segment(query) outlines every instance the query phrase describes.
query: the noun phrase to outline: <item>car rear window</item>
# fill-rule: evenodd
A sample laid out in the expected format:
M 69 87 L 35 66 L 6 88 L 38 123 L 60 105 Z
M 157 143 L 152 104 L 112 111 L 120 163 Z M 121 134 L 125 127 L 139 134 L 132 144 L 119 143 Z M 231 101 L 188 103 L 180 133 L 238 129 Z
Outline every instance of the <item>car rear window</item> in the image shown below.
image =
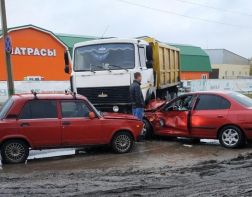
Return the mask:
M 195 109 L 196 110 L 214 110 L 225 109 L 229 109 L 231 104 L 230 103 L 229 101 L 224 98 L 220 96 L 214 95 L 200 95 L 197 101 L 197 103 Z
M 229 93 L 229 96 L 235 100 L 242 105 L 246 107 L 252 107 L 252 99 L 242 94 L 235 92 L 231 92 L 233 93 Z
M 57 110 L 56 101 L 46 100 L 33 100 L 28 102 L 27 102 L 23 108 L 19 118 L 22 119 L 32 119 L 49 118 L 57 118 Z
M 13 103 L 13 99 L 11 98 L 9 98 L 3 105 L 0 111 L 0 119 L 3 119 L 4 118 L 6 114 L 9 110 Z

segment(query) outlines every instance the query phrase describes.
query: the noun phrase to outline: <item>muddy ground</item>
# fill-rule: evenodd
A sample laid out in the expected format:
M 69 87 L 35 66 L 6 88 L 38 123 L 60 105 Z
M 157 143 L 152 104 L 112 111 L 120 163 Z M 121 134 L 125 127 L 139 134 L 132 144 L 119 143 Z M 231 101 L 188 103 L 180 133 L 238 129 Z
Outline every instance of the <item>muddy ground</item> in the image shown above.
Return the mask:
M 10 165 L 2 166 L 0 173 L 0 196 L 111 196 L 252 196 L 252 147 L 251 145 L 243 149 L 230 150 L 221 147 L 218 143 L 212 142 L 202 142 L 199 144 L 192 144 L 188 141 L 182 140 L 175 140 L 159 139 L 157 140 L 138 143 L 133 152 L 128 154 L 120 155 L 116 155 L 108 151 L 96 151 L 92 153 L 83 153 L 75 155 L 73 149 L 65 149 L 61 151 L 53 150 L 40 152 L 36 151 L 31 152 L 29 159 L 26 164 L 18 165 Z M 62 154 L 65 156 L 49 157 L 58 154 Z

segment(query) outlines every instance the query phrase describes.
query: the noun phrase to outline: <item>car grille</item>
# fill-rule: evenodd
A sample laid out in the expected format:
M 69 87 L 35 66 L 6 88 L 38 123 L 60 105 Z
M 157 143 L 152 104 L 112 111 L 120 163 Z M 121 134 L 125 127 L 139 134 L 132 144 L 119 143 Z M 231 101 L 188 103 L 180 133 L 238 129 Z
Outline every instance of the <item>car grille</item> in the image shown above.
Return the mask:
M 129 86 L 122 86 L 118 87 L 102 87 L 82 88 L 77 88 L 77 93 L 82 95 L 86 97 L 94 104 L 116 104 L 114 103 L 120 104 L 118 103 L 125 104 L 130 103 L 130 97 Z

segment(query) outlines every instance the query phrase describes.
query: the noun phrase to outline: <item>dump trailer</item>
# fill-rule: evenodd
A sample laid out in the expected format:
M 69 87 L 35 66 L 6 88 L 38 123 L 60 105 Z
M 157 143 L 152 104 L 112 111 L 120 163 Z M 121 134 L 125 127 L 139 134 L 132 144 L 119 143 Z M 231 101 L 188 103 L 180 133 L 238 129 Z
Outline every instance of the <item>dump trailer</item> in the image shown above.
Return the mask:
M 151 47 L 152 45 L 153 61 L 153 67 L 154 75 L 156 75 L 156 96 L 159 98 L 169 98 L 169 97 L 173 98 L 177 92 L 177 87 L 180 82 L 180 51 L 179 49 L 161 42 L 156 41 L 154 38 L 147 37 L 143 39 L 148 42 Z
M 71 74 L 70 80 L 72 92 L 73 91 L 86 96 L 99 110 L 104 111 L 127 112 L 131 111 L 131 105 L 129 88 L 134 79 L 134 73 L 139 71 L 142 75 L 142 81 L 141 88 L 146 104 L 152 99 L 157 98 L 173 98 L 177 91 L 177 85 L 179 84 L 180 66 L 179 49 L 157 41 L 153 38 L 147 37 L 137 39 L 122 39 L 118 38 L 94 40 L 75 44 L 73 49 L 72 62 L 69 62 L 69 55 L 65 54 L 66 66 L 64 71 Z M 69 64 L 73 65 L 71 71 L 70 69 Z

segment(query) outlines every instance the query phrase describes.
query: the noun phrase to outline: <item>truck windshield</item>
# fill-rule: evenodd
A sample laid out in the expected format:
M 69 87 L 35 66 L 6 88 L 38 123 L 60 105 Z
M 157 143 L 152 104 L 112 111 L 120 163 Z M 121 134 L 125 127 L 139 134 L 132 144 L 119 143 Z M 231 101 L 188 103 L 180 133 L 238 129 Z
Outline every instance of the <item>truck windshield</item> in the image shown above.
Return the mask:
M 5 102 L 0 110 L 0 119 L 3 119 L 8 111 L 12 105 L 13 103 L 13 99 L 11 98 L 9 99 Z
M 133 44 L 123 43 L 113 43 L 109 44 L 99 44 L 80 47 L 76 48 L 75 51 L 74 70 L 77 71 L 91 71 L 112 70 L 117 70 L 134 68 L 135 59 L 134 50 L 134 46 Z

